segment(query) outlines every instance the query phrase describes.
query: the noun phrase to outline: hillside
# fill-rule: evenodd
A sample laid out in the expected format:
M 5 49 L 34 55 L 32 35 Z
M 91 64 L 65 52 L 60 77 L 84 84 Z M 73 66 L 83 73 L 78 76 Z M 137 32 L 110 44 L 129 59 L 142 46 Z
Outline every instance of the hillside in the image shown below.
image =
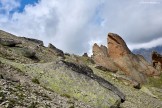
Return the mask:
M 145 49 L 146 48 L 136 49 L 132 51 L 134 54 L 139 54 L 143 56 L 147 61 L 151 63 L 151 55 L 153 51 L 155 51 L 161 54 L 162 54 L 162 46 L 156 46 L 156 47 Z
M 0 31 L 0 107 L 3 108 L 162 108 L 162 75 L 154 76 L 147 76 L 147 81 L 144 83 L 140 83 L 140 87 L 134 87 L 129 79 L 134 78 L 133 76 L 130 77 L 123 74 L 119 68 L 114 71 L 99 65 L 95 62 L 94 57 L 79 56 L 77 55 L 65 53 L 51 44 L 47 47 L 44 46 L 42 41 L 23 37 L 18 37 L 4 31 Z M 135 57 L 130 55 L 130 58 Z M 143 61 L 139 63 L 143 63 Z

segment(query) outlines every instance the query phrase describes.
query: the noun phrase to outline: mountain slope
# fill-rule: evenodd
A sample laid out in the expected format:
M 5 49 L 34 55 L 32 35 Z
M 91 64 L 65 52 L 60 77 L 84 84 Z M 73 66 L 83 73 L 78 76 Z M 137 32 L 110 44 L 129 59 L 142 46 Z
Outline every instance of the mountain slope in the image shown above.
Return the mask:
M 122 75 L 108 71 L 110 70 L 105 71 L 95 68 L 96 66 L 91 58 L 68 54 L 64 54 L 61 50 L 58 49 L 53 46 L 49 45 L 49 47 L 44 47 L 41 41 L 27 38 L 18 37 L 0 30 L 0 98 L 0 107 L 5 108 L 15 108 L 19 107 L 26 108 L 66 108 L 115 108 L 123 107 L 121 108 L 151 108 L 162 107 L 162 100 L 161 93 L 162 89 L 161 84 L 162 78 L 158 77 L 157 79 L 150 77 L 147 84 L 142 86 L 142 89 L 137 89 L 133 88 L 129 81 L 121 79 Z

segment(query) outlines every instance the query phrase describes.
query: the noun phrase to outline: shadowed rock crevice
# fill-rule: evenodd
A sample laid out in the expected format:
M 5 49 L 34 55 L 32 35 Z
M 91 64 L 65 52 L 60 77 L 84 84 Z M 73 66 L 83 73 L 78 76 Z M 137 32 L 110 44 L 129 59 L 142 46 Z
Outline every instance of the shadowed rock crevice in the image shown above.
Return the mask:
M 112 37 L 114 36 L 108 35 L 109 37 L 110 38 L 116 42 L 117 44 L 121 44 L 114 38 Z
M 103 66 L 99 65 L 95 66 L 95 68 L 106 72 L 107 71 L 108 72 L 112 72 L 116 73 L 118 71 L 113 71 Z

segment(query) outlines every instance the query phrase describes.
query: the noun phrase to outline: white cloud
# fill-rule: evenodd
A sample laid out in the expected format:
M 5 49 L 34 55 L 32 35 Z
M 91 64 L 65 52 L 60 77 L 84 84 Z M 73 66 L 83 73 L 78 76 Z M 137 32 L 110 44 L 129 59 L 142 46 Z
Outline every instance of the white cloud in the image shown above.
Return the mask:
M 147 48 L 145 49 L 155 47 L 158 45 L 162 45 L 162 38 L 157 38 L 159 39 L 155 39 L 151 41 L 146 43 L 136 44 L 130 44 L 130 47 L 128 48 L 133 49 L 145 48 Z
M 162 27 L 162 7 L 160 4 L 156 5 L 142 5 L 138 3 L 142 0 L 136 0 L 132 1 L 128 0 L 123 1 L 113 0 L 52 0 L 41 0 L 35 5 L 27 5 L 22 13 L 14 12 L 11 18 L 5 14 L 0 14 L 0 25 L 1 29 L 8 31 L 17 35 L 30 37 L 40 39 L 44 41 L 46 45 L 50 42 L 66 52 L 80 54 L 84 52 L 90 52 L 92 45 L 92 41 L 99 41 L 106 46 L 107 36 L 107 32 L 114 32 L 122 36 L 126 41 L 129 45 L 130 48 L 138 48 L 142 47 L 155 45 L 156 41 L 151 41 L 155 39 L 159 39 L 162 35 L 161 29 Z M 11 9 L 7 9 L 10 11 L 18 7 L 20 5 L 13 5 Z M 6 3 L 6 8 L 8 4 L 15 4 L 10 1 L 12 0 L 7 0 L 10 3 Z M 5 0 L 0 0 L 0 2 L 3 1 L 4 2 Z M 143 44 L 147 42 L 149 44 Z M 20 2 L 15 2 L 18 4 Z M 157 45 L 162 43 L 158 43 Z
M 160 1 L 158 0 L 142 0 L 138 3 L 142 4 L 146 4 L 155 5 L 160 4 Z
M 15 9 L 19 7 L 20 5 L 20 0 L 0 0 L 0 5 L 1 3 L 0 8 L 0 12 L 3 11 L 4 11 L 5 14 L 9 15 L 9 11 L 10 12 Z

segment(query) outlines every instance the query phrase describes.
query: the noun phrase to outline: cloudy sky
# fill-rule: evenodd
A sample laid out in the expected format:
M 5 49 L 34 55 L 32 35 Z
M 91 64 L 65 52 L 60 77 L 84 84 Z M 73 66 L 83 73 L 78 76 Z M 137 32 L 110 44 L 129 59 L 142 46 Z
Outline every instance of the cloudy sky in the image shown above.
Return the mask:
M 66 52 L 72 53 L 79 54 L 86 52 L 90 53 L 92 45 L 96 42 L 96 43 L 106 45 L 107 37 L 108 32 L 113 32 L 119 34 L 125 40 L 128 45 L 129 49 L 143 48 L 147 48 L 152 47 L 158 45 L 162 45 L 162 0 L 0 0 L 0 29 L 14 34 L 18 36 L 24 36 L 39 39 L 44 41 L 45 45 L 48 45 L 48 43 L 52 43 L 52 44 Z

